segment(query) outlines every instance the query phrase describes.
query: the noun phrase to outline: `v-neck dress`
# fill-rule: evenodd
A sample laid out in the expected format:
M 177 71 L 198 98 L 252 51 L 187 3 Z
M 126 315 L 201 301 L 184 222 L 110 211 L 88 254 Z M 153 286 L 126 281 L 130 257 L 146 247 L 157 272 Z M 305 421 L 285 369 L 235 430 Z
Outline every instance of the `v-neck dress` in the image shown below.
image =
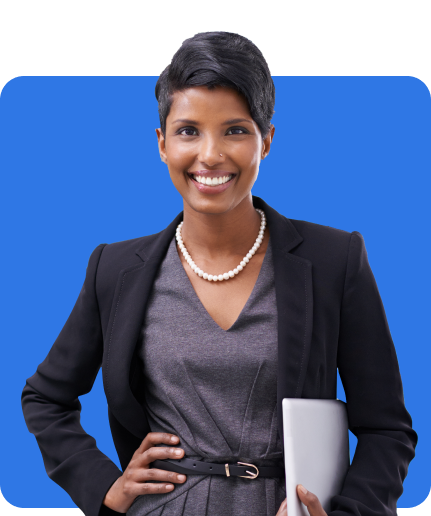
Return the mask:
M 173 238 L 155 278 L 138 344 L 144 374 L 146 395 L 144 405 L 151 431 L 177 434 L 181 440 L 177 446 L 185 450 L 185 457 L 209 462 L 226 463 L 246 462 L 264 466 L 283 466 L 282 446 L 277 431 L 276 405 L 277 397 L 277 315 L 271 241 L 268 245 L 258 277 L 252 292 L 238 318 L 228 330 L 222 329 L 211 317 L 198 297 L 183 267 Z M 284 478 L 249 478 L 188 474 L 184 484 L 175 484 L 172 492 L 137 496 L 127 512 L 127 516 L 274 516 L 286 496 Z

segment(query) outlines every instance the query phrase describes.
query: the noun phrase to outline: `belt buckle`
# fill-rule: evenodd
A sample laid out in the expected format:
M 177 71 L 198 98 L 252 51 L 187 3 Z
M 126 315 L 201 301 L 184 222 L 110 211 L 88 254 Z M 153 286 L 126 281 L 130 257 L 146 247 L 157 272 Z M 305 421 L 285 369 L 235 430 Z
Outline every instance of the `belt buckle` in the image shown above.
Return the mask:
M 247 463 L 239 462 L 236 463 L 238 464 L 250 466 L 256 469 L 256 473 L 246 470 L 246 473 L 248 473 L 252 476 L 245 476 L 239 475 L 240 477 L 250 479 L 254 479 L 258 476 L 259 472 L 258 468 L 255 465 Z

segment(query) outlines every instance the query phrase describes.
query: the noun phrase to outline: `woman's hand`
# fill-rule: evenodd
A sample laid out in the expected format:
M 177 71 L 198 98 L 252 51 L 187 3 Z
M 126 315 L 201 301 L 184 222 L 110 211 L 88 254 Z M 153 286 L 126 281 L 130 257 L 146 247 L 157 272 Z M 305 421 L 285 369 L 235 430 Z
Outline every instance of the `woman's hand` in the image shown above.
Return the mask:
M 310 516 L 327 516 L 327 514 L 324 510 L 317 496 L 310 492 L 306 490 L 300 483 L 297 487 L 297 493 L 300 500 L 305 506 L 306 504 Z M 277 516 L 287 516 L 287 498 L 282 503 L 276 515 Z
M 164 443 L 174 445 L 179 442 L 179 438 L 172 434 L 157 432 L 149 432 L 142 442 L 140 446 L 135 452 L 129 464 L 121 477 L 116 480 L 107 493 L 102 503 L 114 511 L 122 513 L 126 513 L 136 497 L 140 495 L 167 493 L 172 491 L 174 487 L 173 483 L 185 483 L 186 476 L 173 472 L 149 467 L 150 463 L 157 459 L 161 460 L 170 458 L 173 459 L 178 459 L 182 457 L 184 453 L 183 449 L 172 447 L 162 447 L 154 446 L 155 444 Z M 179 456 L 174 452 L 180 451 Z M 154 484 L 148 481 L 156 481 Z

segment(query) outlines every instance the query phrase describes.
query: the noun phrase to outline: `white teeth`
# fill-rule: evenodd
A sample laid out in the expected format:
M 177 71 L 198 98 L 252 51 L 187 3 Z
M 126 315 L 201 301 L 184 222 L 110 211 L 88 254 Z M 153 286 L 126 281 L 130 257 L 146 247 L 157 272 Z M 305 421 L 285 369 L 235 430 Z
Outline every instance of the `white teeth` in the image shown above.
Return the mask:
M 202 184 L 208 185 L 211 186 L 216 186 L 227 182 L 234 176 L 230 175 L 229 175 L 221 177 L 213 177 L 215 178 L 206 177 L 198 175 L 192 175 L 193 179 Z

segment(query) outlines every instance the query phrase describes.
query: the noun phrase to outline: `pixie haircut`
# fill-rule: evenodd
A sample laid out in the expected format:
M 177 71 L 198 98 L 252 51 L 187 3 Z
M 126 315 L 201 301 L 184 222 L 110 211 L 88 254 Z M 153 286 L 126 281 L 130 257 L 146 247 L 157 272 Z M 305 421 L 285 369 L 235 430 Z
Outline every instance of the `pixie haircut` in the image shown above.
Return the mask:
M 200 33 L 184 41 L 182 45 L 174 55 L 171 62 L 160 75 L 155 88 L 162 134 L 165 136 L 166 126 L 166 120 L 172 104 L 174 92 L 197 86 L 206 86 L 211 90 L 218 86 L 228 87 L 234 89 L 244 96 L 248 103 L 251 116 L 259 128 L 263 139 L 267 136 L 271 126 L 271 120 L 274 113 L 275 95 L 275 87 L 267 63 L 259 49 L 248 39 L 235 33 L 217 31 Z

